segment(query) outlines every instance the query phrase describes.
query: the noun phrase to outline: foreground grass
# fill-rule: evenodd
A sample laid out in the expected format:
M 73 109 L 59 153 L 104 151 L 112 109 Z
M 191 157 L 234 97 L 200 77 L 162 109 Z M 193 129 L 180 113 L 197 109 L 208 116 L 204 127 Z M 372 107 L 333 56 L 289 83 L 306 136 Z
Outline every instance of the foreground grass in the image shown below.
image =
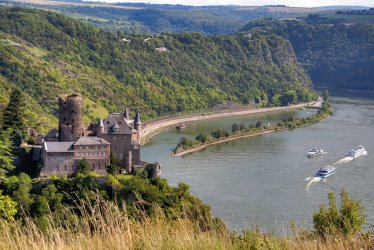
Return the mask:
M 278 237 L 271 234 L 266 234 L 256 230 L 246 230 L 239 234 L 230 232 L 224 228 L 219 228 L 207 231 L 202 230 L 199 226 L 189 220 L 183 219 L 183 216 L 171 220 L 164 217 L 161 212 L 151 217 L 141 216 L 136 220 L 130 219 L 125 211 L 112 202 L 98 200 L 95 205 L 80 205 L 80 217 L 68 209 L 62 213 L 47 217 L 43 220 L 36 221 L 25 216 L 22 223 L 0 220 L 0 249 L 371 249 L 374 245 L 370 234 L 357 235 L 351 238 L 347 238 L 336 236 L 323 239 L 312 233 L 304 231 L 288 237 Z

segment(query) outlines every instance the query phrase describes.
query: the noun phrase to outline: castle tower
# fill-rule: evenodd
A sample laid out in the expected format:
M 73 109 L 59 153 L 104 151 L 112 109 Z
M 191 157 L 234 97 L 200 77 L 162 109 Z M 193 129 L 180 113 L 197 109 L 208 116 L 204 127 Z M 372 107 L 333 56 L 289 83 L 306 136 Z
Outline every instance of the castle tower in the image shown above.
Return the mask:
M 80 137 L 84 135 L 84 128 L 82 118 L 83 113 L 82 112 L 82 107 L 83 97 L 79 94 L 73 94 L 59 97 L 59 141 L 73 141 Z
M 98 137 L 102 137 L 101 136 L 104 131 L 104 126 L 103 121 L 100 117 L 99 119 L 95 129 L 96 134 Z
M 138 112 L 137 110 L 136 115 L 134 119 L 134 129 L 137 130 L 137 139 L 136 139 L 138 143 L 139 144 L 140 144 L 141 132 L 141 124 L 139 110 Z
M 126 108 L 124 112 L 124 117 L 126 120 L 130 120 L 130 119 L 129 116 L 130 118 L 129 114 L 129 110 Z

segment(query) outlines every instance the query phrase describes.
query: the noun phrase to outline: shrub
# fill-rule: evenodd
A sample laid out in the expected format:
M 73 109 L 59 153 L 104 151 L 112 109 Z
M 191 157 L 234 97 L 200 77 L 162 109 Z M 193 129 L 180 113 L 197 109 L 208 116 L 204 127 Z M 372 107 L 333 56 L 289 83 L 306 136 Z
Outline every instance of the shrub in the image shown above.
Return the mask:
M 346 191 L 342 190 L 340 194 L 341 202 L 339 211 L 336 204 L 335 193 L 328 193 L 329 205 L 328 209 L 321 203 L 319 212 L 315 212 L 313 215 L 313 219 L 314 227 L 318 234 L 322 235 L 321 236 L 341 234 L 346 236 L 348 235 L 352 235 L 362 230 L 362 226 L 365 222 L 366 217 L 367 216 L 363 215 L 364 209 L 360 202 L 355 200 L 351 199 Z
M 77 173 L 81 174 L 86 175 L 91 171 L 91 167 L 89 163 L 86 158 L 81 159 L 78 163 L 77 172 Z

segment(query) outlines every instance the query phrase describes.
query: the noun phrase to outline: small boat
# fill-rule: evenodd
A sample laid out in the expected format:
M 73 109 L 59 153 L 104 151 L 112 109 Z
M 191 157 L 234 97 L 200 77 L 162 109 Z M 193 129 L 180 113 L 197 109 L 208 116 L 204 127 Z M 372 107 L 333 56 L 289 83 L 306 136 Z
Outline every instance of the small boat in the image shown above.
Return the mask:
M 176 129 L 180 129 L 178 130 L 183 129 L 187 126 L 184 124 L 180 124 L 176 126 Z
M 335 172 L 335 168 L 329 165 L 328 165 L 324 167 L 321 167 L 315 175 L 315 177 L 324 178 L 326 178 L 334 174 Z
M 349 151 L 348 156 L 355 158 L 356 158 L 362 155 L 367 155 L 367 153 L 366 149 L 362 146 L 360 146 L 356 147 L 356 148 Z
M 318 156 L 324 154 L 324 151 L 323 150 L 319 148 L 320 149 L 313 149 L 308 152 L 307 156 L 311 158 L 312 157 Z

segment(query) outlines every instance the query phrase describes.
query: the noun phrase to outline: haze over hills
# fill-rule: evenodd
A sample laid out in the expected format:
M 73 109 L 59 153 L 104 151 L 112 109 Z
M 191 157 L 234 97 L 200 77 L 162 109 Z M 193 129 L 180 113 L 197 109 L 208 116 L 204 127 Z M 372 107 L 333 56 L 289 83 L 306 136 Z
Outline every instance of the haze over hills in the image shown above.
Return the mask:
M 227 36 L 211 36 L 205 37 L 197 33 L 167 34 L 152 37 L 140 35 L 116 34 L 109 33 L 67 17 L 55 13 L 33 9 L 16 8 L 0 8 L 0 48 L 1 81 L 4 89 L 1 100 L 5 104 L 8 91 L 13 85 L 21 88 L 33 101 L 30 105 L 30 112 L 31 122 L 34 127 L 38 122 L 40 116 L 46 124 L 51 122 L 50 116 L 56 109 L 56 98 L 58 94 L 75 91 L 83 93 L 90 101 L 87 105 L 86 120 L 94 120 L 106 110 L 120 111 L 127 107 L 138 107 L 146 119 L 175 112 L 198 110 L 209 108 L 224 102 L 248 103 L 259 102 L 269 105 L 283 105 L 290 102 L 311 100 L 315 97 L 311 90 L 311 81 L 298 64 L 291 46 L 287 40 L 278 36 L 254 34 L 250 37 L 243 34 Z

